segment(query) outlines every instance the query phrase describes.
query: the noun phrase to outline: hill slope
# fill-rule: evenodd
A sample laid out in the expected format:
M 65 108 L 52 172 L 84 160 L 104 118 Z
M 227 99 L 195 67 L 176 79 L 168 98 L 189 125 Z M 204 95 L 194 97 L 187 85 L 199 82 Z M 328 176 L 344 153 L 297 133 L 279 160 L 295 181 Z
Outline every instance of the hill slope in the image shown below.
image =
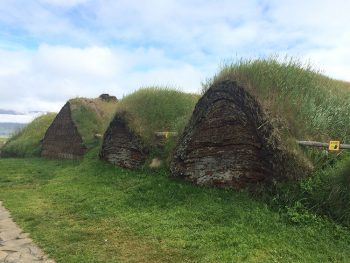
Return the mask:
M 1 150 L 1 157 L 22 157 L 39 156 L 41 149 L 41 142 L 47 129 L 51 124 L 56 115 L 55 113 L 49 113 L 38 117 L 26 126 L 20 130 L 10 138 L 8 140 Z

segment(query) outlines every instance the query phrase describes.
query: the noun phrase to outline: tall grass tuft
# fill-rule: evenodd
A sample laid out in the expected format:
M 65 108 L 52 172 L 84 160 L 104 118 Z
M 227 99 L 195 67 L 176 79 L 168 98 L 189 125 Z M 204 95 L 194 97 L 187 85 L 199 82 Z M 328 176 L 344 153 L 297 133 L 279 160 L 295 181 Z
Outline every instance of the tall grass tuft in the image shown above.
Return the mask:
M 199 98 L 198 94 L 191 94 L 182 92 L 178 90 L 167 87 L 150 87 L 146 88 L 142 88 L 119 101 L 117 111 L 123 111 L 127 112 L 127 116 L 129 123 L 129 127 L 140 136 L 146 144 L 149 144 L 152 140 L 155 131 L 170 131 L 181 132 L 190 117 L 194 107 Z
M 347 122 L 350 116 L 350 83 L 334 80 L 323 75 L 309 64 L 304 64 L 296 59 L 290 58 L 279 59 L 278 57 L 271 57 L 267 59 L 243 60 L 222 66 L 218 74 L 203 84 L 203 92 L 215 82 L 225 79 L 233 79 L 244 85 L 252 94 L 256 96 L 272 118 L 282 118 L 285 123 L 285 129 L 281 131 L 285 138 L 310 139 L 319 140 L 338 139 L 348 143 L 350 139 L 350 126 Z

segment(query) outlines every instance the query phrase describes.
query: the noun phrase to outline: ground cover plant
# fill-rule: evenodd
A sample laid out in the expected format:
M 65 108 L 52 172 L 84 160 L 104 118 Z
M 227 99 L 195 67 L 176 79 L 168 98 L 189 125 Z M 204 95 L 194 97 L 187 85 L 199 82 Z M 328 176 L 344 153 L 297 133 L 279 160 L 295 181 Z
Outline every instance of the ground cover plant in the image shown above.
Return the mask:
M 34 239 L 47 253 L 59 262 L 258 262 L 348 262 L 350 258 L 350 233 L 348 229 L 314 215 L 314 219 L 296 224 L 288 220 L 262 202 L 255 200 L 246 193 L 212 188 L 203 188 L 170 179 L 166 171 L 162 170 L 156 172 L 147 170 L 131 171 L 115 167 L 97 159 L 97 150 L 93 150 L 81 161 L 54 161 L 38 159 L 0 159 L 0 198 L 12 213 L 14 218 Z
M 41 149 L 41 144 L 40 142 L 43 138 L 47 129 L 51 124 L 56 115 L 55 113 L 48 113 L 38 117 L 29 124 L 17 132 L 13 135 L 7 140 L 5 145 L 1 148 L 1 156 L 7 156 L 26 157 L 39 156 Z

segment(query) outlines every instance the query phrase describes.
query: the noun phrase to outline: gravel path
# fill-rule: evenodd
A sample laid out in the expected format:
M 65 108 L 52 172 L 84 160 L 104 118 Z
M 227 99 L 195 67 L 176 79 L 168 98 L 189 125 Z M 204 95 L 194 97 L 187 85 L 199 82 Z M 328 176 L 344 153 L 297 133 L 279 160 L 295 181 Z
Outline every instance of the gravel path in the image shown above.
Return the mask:
M 49 259 L 33 242 L 28 236 L 28 234 L 24 233 L 13 221 L 9 212 L 2 206 L 2 202 L 0 200 L 0 263 L 30 263 L 34 262 L 49 263 L 55 263 L 55 261 Z

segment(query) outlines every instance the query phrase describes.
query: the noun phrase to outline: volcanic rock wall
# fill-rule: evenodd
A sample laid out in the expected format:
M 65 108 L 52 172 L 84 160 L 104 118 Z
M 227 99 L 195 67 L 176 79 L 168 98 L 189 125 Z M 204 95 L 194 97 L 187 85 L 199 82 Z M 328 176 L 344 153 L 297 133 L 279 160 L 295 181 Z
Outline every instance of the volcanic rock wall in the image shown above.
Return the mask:
M 104 135 L 103 143 L 102 148 L 100 154 L 100 158 L 109 162 L 117 166 L 133 169 L 140 168 L 144 163 L 147 157 L 146 151 L 143 147 L 140 138 L 133 133 L 129 128 L 126 121 L 125 117 L 125 113 L 118 113 L 110 124 L 110 125 Z
M 85 154 L 86 150 L 81 137 L 74 122 L 73 122 L 71 114 L 71 107 L 69 102 L 67 102 L 56 117 L 51 125 L 46 132 L 45 136 L 42 142 L 42 149 L 41 156 L 49 158 L 70 159 L 79 159 Z
M 242 87 L 235 82 L 227 80 L 214 85 L 207 91 L 197 104 L 190 121 L 180 139 L 175 151 L 171 166 L 172 176 L 180 177 L 200 185 L 209 185 L 239 189 L 254 185 L 263 182 L 268 182 L 280 176 L 278 158 L 277 142 L 272 134 L 272 127 L 264 115 L 257 101 Z

